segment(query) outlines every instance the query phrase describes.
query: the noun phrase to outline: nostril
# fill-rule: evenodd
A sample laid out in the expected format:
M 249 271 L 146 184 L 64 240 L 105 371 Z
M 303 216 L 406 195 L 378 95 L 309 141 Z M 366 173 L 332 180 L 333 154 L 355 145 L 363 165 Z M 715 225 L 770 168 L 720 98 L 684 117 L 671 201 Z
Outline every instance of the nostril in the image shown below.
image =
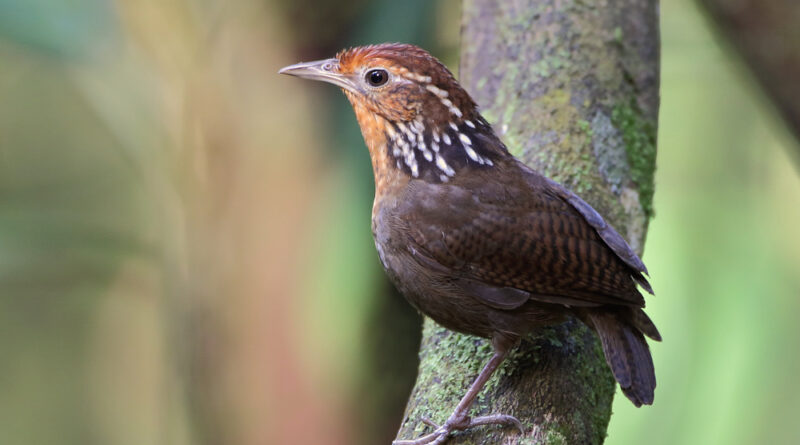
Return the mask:
M 332 63 L 325 63 L 322 67 L 323 70 L 326 71 L 331 71 L 333 67 Z

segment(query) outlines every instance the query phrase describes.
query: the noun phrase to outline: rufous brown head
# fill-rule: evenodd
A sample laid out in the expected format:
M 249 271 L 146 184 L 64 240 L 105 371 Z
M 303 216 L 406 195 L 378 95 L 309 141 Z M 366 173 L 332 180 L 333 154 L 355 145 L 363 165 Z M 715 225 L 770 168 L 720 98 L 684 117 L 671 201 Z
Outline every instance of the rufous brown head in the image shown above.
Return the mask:
M 343 90 L 355 110 L 361 129 L 377 170 L 376 158 L 381 159 L 413 177 L 444 183 L 463 167 L 483 168 L 490 167 L 495 157 L 506 153 L 505 148 L 479 113 L 476 104 L 444 65 L 423 49 L 409 44 L 390 43 L 352 48 L 339 52 L 334 58 L 292 65 L 281 69 L 279 73 L 332 83 Z

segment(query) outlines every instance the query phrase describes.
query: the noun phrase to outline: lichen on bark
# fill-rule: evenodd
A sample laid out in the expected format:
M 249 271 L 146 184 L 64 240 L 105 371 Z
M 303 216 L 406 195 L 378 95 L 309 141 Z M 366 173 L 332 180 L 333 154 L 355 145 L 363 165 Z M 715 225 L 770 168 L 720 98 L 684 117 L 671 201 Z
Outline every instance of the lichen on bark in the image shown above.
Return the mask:
M 520 0 L 512 1 L 466 0 L 463 4 L 462 43 L 460 80 L 512 153 L 537 170 L 571 188 L 594 207 L 640 252 L 651 213 L 658 105 L 659 53 L 657 3 L 651 0 Z M 574 320 L 532 334 L 516 349 L 493 377 L 474 405 L 472 414 L 506 413 L 519 417 L 527 431 L 523 436 L 512 428 L 480 427 L 453 436 L 450 444 L 600 444 L 605 438 L 615 386 L 595 335 L 580 322 Z M 489 341 L 451 332 L 426 319 L 420 353 L 420 372 L 397 437 L 410 439 L 430 430 L 419 421 L 424 417 L 443 423 L 491 354 Z

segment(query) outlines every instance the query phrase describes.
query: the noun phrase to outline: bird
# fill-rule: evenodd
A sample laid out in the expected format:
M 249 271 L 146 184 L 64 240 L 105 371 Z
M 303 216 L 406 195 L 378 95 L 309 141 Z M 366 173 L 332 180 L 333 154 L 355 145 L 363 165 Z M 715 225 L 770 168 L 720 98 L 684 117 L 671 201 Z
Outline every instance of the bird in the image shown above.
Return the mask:
M 443 444 L 455 432 L 482 425 L 499 424 L 524 429 L 514 415 L 494 414 L 471 418 L 468 410 L 488 379 L 520 340 L 534 331 L 575 317 L 598 335 L 609 368 L 627 398 L 636 406 L 653 404 L 656 381 L 652 357 L 645 336 L 660 342 L 661 334 L 643 309 L 646 303 L 639 288 L 653 295 L 644 263 L 621 236 L 595 209 L 567 188 L 532 169 L 512 155 L 472 99 L 446 66 L 422 48 L 400 42 L 345 48 L 332 58 L 282 67 L 279 73 L 333 84 L 341 89 L 351 104 L 370 155 L 376 185 L 370 225 L 378 255 L 388 277 L 417 310 L 450 330 L 490 339 L 494 352 L 448 419 L 435 430 L 420 438 L 396 440 L 395 445 Z

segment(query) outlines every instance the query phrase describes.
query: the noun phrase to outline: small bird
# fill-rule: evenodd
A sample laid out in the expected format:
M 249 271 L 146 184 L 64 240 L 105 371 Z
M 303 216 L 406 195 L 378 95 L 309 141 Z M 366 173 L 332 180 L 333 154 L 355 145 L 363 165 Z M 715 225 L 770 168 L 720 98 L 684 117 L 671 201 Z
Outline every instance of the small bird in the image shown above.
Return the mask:
M 652 359 L 644 335 L 660 342 L 660 333 L 642 309 L 646 304 L 636 285 L 652 294 L 645 265 L 622 238 L 589 204 L 561 185 L 532 170 L 509 153 L 488 122 L 480 114 L 474 101 L 442 63 L 418 46 L 390 43 L 341 50 L 334 58 L 288 66 L 278 73 L 331 83 L 341 88 L 353 107 L 371 157 L 375 182 L 375 197 L 372 212 L 372 230 L 379 257 L 392 282 L 416 309 L 448 329 L 491 339 L 494 353 L 446 422 L 421 439 L 395 441 L 395 445 L 443 444 L 451 433 L 478 425 L 497 424 L 523 426 L 514 416 L 498 414 L 469 418 L 468 410 L 485 383 L 520 339 L 538 328 L 564 321 L 569 316 L 577 317 L 598 334 L 609 367 L 625 395 L 637 406 L 653 403 L 656 382 Z

